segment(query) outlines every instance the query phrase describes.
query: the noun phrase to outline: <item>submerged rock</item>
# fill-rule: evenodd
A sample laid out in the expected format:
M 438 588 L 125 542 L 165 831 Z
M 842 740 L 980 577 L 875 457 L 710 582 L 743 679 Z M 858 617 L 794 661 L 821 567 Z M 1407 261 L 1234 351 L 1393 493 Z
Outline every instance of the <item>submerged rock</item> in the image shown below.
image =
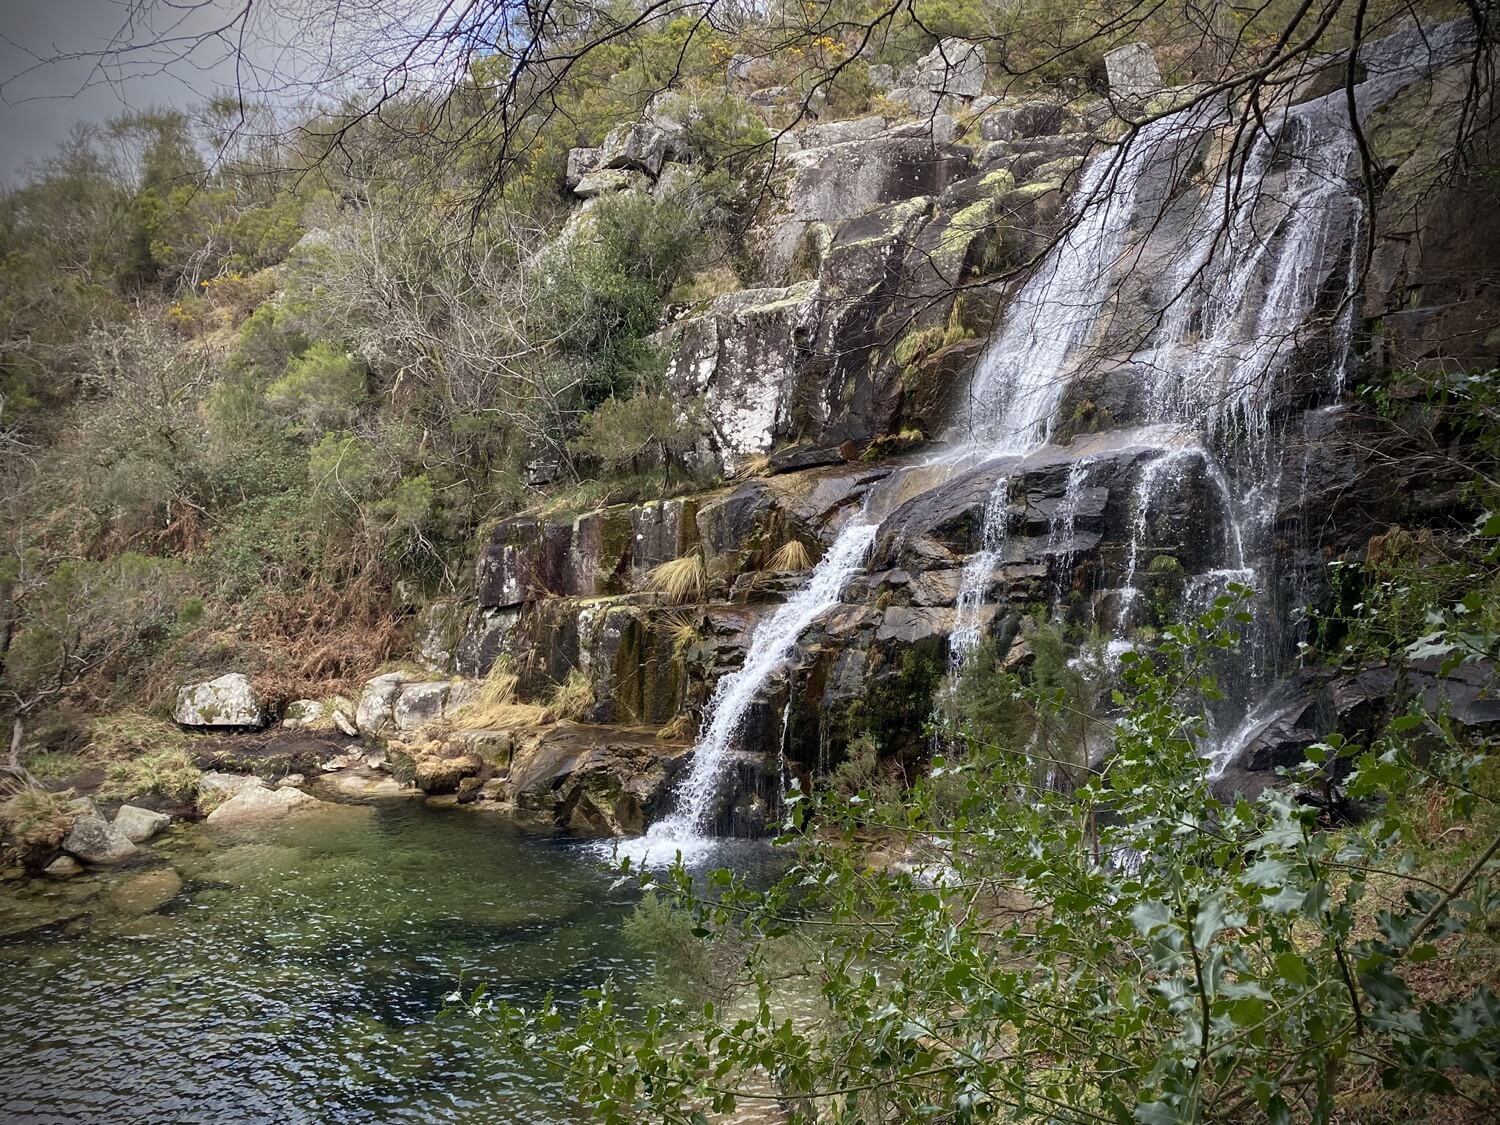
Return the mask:
M 405 787 L 393 777 L 367 768 L 356 767 L 331 775 L 318 784 L 328 787 L 341 796 L 361 800 L 380 799 L 394 797 L 407 797 L 419 794 L 419 790 Z
M 254 775 L 210 771 L 202 774 L 199 780 L 199 793 L 224 793 L 231 797 L 247 789 L 265 785 L 262 781 Z
M 183 884 L 181 877 L 175 869 L 166 867 L 140 873 L 131 877 L 110 893 L 110 903 L 119 912 L 129 915 L 143 915 L 152 913 L 160 909 L 173 899 L 181 892 Z
M 162 813 L 127 804 L 120 807 L 115 816 L 113 823 L 114 827 L 133 843 L 142 843 L 154 837 L 170 825 L 170 817 Z
M 186 685 L 179 690 L 172 718 L 181 725 L 195 727 L 259 728 L 265 725 L 267 718 L 265 707 L 247 676 L 241 673 L 228 673 L 215 679 Z

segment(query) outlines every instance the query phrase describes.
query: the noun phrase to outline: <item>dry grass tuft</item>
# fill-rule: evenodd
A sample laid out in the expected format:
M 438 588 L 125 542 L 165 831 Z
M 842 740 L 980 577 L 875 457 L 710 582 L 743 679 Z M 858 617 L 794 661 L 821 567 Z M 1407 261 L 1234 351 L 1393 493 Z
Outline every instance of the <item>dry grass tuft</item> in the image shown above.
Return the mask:
M 685 741 L 695 736 L 696 730 L 696 725 L 690 713 L 684 711 L 679 713 L 669 722 L 660 728 L 656 736 L 657 741 Z
M 100 795 L 106 799 L 126 801 L 144 795 L 155 794 L 183 802 L 193 801 L 197 793 L 201 773 L 189 751 L 181 746 L 167 746 L 132 760 L 112 762 L 107 766 L 105 779 L 100 788 Z
M 483 728 L 511 725 L 515 718 L 517 709 L 525 706 L 518 701 L 519 677 L 510 662 L 502 658 L 494 663 L 469 700 L 461 706 L 444 726 Z
M 30 849 L 50 849 L 61 843 L 71 824 L 73 815 L 66 805 L 73 796 L 71 789 L 57 793 L 29 786 L 20 790 L 0 807 L 0 820 L 6 827 L 6 833 L 20 847 Z
M 562 720 L 580 721 L 595 701 L 593 686 L 586 675 L 578 669 L 573 669 L 562 683 L 557 685 L 545 710 L 544 722 L 556 722 Z
M 192 744 L 192 737 L 170 722 L 135 711 L 123 711 L 89 720 L 87 726 L 88 741 L 84 753 L 87 758 L 99 761 L 116 761 L 143 757 L 167 751 L 184 751 Z
M 700 638 L 699 626 L 696 615 L 681 611 L 677 611 L 663 616 L 660 626 L 671 639 L 674 659 L 682 660 L 687 652 Z
M 769 476 L 771 461 L 770 456 L 763 454 L 751 457 L 740 463 L 730 475 L 730 479 L 736 481 Z
M 546 721 L 546 708 L 520 701 L 518 694 L 519 677 L 508 660 L 502 658 L 494 664 L 471 698 L 449 717 L 427 724 L 422 733 L 428 737 L 441 739 L 445 732 L 456 729 L 502 729 L 539 724 Z
M 643 585 L 646 590 L 660 594 L 671 604 L 685 604 L 703 601 L 707 586 L 707 572 L 702 554 L 695 553 L 662 563 L 646 573 Z
M 771 555 L 764 569 L 774 572 L 795 572 L 810 569 L 814 564 L 813 554 L 806 545 L 799 540 L 793 539 L 784 544 Z

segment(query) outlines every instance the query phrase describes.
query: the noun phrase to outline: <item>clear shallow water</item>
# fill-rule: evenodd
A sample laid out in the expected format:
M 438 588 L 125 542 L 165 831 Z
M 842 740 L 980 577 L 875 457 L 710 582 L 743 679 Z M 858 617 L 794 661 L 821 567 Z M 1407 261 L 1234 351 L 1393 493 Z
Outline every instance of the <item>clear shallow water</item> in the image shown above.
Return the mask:
M 440 1017 L 449 991 L 485 983 L 491 995 L 523 1003 L 539 1003 L 550 990 L 563 1002 L 612 975 L 627 984 L 647 968 L 618 932 L 635 899 L 629 886 L 612 890 L 613 877 L 577 843 L 526 836 L 489 814 L 428 811 L 418 801 L 398 800 L 375 805 L 339 805 L 235 834 L 188 826 L 151 848 L 154 863 L 69 881 L 0 885 L 0 1119 L 9 1122 L 559 1122 L 576 1120 L 557 1089 L 466 1018 Z

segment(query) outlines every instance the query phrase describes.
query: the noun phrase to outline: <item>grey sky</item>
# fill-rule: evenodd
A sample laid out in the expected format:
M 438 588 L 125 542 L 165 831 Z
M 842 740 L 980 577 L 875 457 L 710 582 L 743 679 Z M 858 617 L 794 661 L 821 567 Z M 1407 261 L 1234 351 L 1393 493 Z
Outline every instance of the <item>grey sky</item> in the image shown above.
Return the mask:
M 37 58 L 100 50 L 119 32 L 131 11 L 117 0 L 0 0 L 0 81 L 5 82 L 0 107 L 0 175 L 13 182 L 26 163 L 48 156 L 76 123 L 105 119 L 127 109 L 166 104 L 184 108 L 234 80 L 235 66 L 223 43 L 195 52 L 190 60 L 166 67 L 167 55 L 136 54 L 118 67 L 100 68 L 86 59 L 37 65 Z M 211 26 L 211 17 L 224 14 L 207 7 L 190 15 L 178 32 L 193 32 Z M 160 23 L 140 30 L 162 32 Z
M 462 56 L 450 57 L 428 36 L 434 16 L 447 10 L 443 0 L 361 0 L 353 5 L 316 0 L 260 0 L 251 7 L 251 26 L 219 37 L 209 34 L 230 25 L 247 4 L 239 0 L 0 0 L 0 176 L 12 183 L 27 163 L 47 156 L 77 123 L 102 120 L 128 109 L 165 105 L 185 109 L 237 84 L 249 100 L 285 104 L 336 96 L 341 87 L 384 77 L 405 89 L 450 82 L 466 63 Z M 112 44 L 141 45 L 101 64 L 96 57 L 66 58 L 105 50 Z

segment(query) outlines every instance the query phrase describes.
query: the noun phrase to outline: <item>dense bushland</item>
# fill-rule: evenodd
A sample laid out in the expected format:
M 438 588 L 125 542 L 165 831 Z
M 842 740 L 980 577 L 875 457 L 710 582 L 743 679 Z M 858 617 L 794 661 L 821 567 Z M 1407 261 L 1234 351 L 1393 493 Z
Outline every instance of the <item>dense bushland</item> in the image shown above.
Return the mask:
M 1234 646 L 1241 591 L 1224 595 L 1203 619 L 1167 629 L 1150 657 L 1128 654 L 1103 764 L 1057 760 L 1051 741 L 1010 737 L 1023 713 L 1033 730 L 1080 721 L 1073 703 L 1094 698 L 1085 684 L 1055 685 L 1058 666 L 1029 684 L 976 660 L 960 690 L 992 705 L 937 720 L 952 749 L 910 790 L 869 784 L 852 793 L 792 794 L 784 841 L 798 858 L 769 890 L 729 873 L 633 873 L 649 893 L 635 923 L 663 963 L 653 989 L 669 991 L 643 1014 L 609 986 L 572 1010 L 522 1011 L 472 995 L 468 1008 L 513 1046 L 551 1061 L 579 1102 L 607 1121 L 687 1121 L 773 1103 L 793 1122 L 1028 1121 L 1089 1122 L 1484 1121 L 1492 1111 L 1500 1044 L 1493 873 L 1500 842 L 1500 799 L 1489 742 L 1466 737 L 1444 716 L 1414 707 L 1359 743 L 1330 736 L 1259 801 L 1217 799 L 1205 779 L 1205 720 L 1197 712 L 1214 650 Z M 1412 654 L 1435 643 L 1412 637 Z

